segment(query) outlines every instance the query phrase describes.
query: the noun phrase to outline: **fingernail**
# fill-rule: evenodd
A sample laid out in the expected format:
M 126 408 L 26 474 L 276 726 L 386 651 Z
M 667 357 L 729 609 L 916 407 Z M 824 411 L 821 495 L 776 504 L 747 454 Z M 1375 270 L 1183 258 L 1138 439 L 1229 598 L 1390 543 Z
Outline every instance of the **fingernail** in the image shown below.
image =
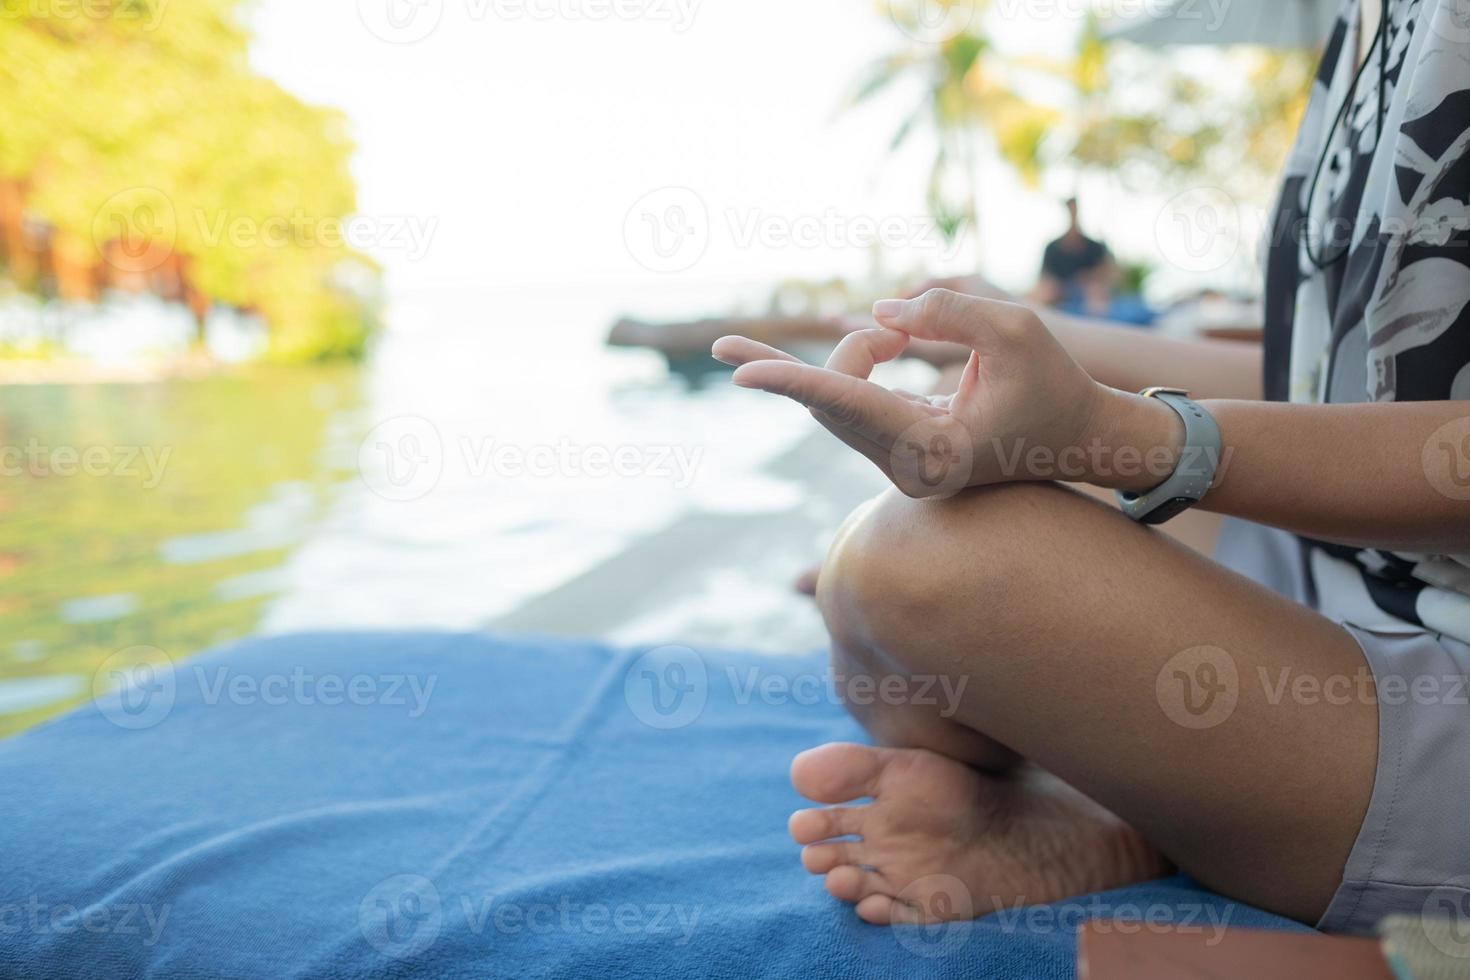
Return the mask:
M 899 299 L 886 299 L 875 302 L 872 311 L 875 317 L 881 319 L 896 319 L 901 316 L 907 304 L 905 300 Z

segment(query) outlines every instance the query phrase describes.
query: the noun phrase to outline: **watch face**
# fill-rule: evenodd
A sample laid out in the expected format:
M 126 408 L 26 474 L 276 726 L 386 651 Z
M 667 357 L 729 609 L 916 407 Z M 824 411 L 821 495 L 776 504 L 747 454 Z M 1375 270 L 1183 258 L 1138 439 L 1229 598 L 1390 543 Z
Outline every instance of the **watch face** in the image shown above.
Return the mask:
M 1191 506 L 1195 502 L 1189 497 L 1176 497 L 1161 504 L 1142 518 L 1142 522 L 1150 525 L 1161 524 L 1178 515 Z

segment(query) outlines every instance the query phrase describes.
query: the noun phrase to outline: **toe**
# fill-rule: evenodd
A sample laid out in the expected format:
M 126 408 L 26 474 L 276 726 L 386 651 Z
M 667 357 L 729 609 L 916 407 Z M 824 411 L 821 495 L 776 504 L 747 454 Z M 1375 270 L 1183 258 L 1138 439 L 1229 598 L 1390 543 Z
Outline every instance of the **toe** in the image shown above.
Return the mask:
M 878 872 L 867 870 L 854 865 L 841 865 L 828 872 L 824 881 L 825 889 L 834 897 L 845 902 L 858 903 L 872 895 L 881 894 L 886 891 L 882 877 Z
M 859 865 L 863 863 L 864 851 L 858 842 L 840 842 L 815 844 L 804 847 L 801 854 L 802 865 L 812 874 L 825 874 L 842 865 Z
M 789 834 L 798 844 L 808 844 L 839 837 L 861 834 L 862 818 L 866 807 L 838 807 L 798 810 L 791 815 L 788 824 Z
M 863 921 L 878 925 L 924 925 L 944 921 L 943 919 L 927 917 L 922 910 L 898 897 L 886 893 L 880 892 L 868 896 L 857 903 L 855 911 Z
M 852 743 L 830 743 L 796 755 L 791 766 L 791 779 L 794 787 L 805 797 L 822 803 L 840 803 L 875 794 L 879 777 L 889 756 L 886 750 Z
M 892 897 L 886 894 L 877 893 L 868 896 L 857 903 L 855 910 L 860 919 L 868 923 L 878 925 L 888 925 L 894 922 L 895 910 L 898 904 Z

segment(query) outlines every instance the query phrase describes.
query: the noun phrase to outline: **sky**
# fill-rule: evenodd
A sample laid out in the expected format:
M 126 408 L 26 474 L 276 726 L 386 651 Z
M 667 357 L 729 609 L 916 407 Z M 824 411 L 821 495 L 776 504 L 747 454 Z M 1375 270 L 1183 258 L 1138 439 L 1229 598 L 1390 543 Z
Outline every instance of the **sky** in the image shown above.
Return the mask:
M 918 89 L 897 90 L 874 104 L 845 110 L 866 64 L 916 41 L 865 0 L 358 0 L 329 4 L 262 0 L 253 16 L 255 65 L 299 96 L 346 111 L 360 149 L 355 164 L 366 236 L 398 287 L 463 285 L 554 286 L 576 283 L 767 281 L 791 277 L 861 276 L 870 269 L 876 240 L 895 268 L 965 269 L 975 258 L 945 245 L 926 218 L 923 197 L 932 144 L 923 136 L 894 154 L 887 145 Z M 994 278 L 1024 285 L 1047 238 L 1063 220 L 1051 197 L 1025 194 L 1003 170 L 991 166 L 981 207 L 993 229 L 983 257 Z
M 1220 255 L 1241 251 L 1245 234 L 1221 235 L 1237 223 L 1206 190 L 1179 206 L 1123 196 L 1103 178 L 1054 173 L 1040 189 L 1028 189 L 995 160 L 981 163 L 979 251 L 946 245 L 925 214 L 924 193 L 934 142 L 924 130 L 895 153 L 889 140 L 920 95 L 916 82 L 854 109 L 850 100 L 866 67 L 877 58 L 930 40 L 904 31 L 870 0 L 353 0 L 327 4 L 257 0 L 251 15 L 254 64 L 297 95 L 347 112 L 358 147 L 359 242 L 386 265 L 390 288 L 402 293 L 463 288 L 570 290 L 677 298 L 682 310 L 716 312 L 744 287 L 787 280 L 860 279 L 873 273 L 983 271 L 1001 286 L 1025 290 L 1033 280 L 1043 245 L 1065 225 L 1058 199 L 1080 190 L 1084 226 L 1119 252 L 1188 276 L 1211 275 Z M 985 27 L 1011 49 L 1064 57 L 1072 50 L 1084 7 L 1081 0 L 1010 0 L 993 5 Z M 1192 233 L 1216 244 L 1201 257 L 1183 237 Z

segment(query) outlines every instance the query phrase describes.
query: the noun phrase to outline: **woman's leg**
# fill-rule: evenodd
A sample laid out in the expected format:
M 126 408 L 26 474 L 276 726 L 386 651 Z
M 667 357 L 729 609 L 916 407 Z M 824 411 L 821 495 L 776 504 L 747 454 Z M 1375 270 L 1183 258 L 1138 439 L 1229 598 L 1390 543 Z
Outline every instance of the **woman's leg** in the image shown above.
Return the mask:
M 1028 765 L 1019 777 L 990 778 L 952 762 L 953 757 L 995 770 L 1011 759 L 1006 746 L 1122 818 L 1180 867 L 1227 895 L 1308 921 L 1324 910 L 1338 883 L 1371 794 L 1377 746 L 1377 708 L 1360 649 L 1341 627 L 1078 493 L 1053 485 L 1015 484 L 967 492 L 947 501 L 915 501 L 890 493 L 855 515 L 844 528 L 822 573 L 819 599 L 832 634 L 836 674 L 876 677 L 937 678 L 962 693 L 953 705 L 878 701 L 853 708 L 881 744 L 928 749 L 951 758 L 848 748 L 805 754 L 793 768 L 798 787 L 826 803 L 879 793 L 864 841 L 807 860 L 810 869 L 833 871 L 845 898 L 877 907 L 925 871 L 924 840 L 938 836 L 932 803 L 893 797 L 935 792 L 1023 814 L 1025 782 L 1043 777 Z M 808 840 L 854 833 L 863 813 L 793 817 L 793 833 Z M 1350 679 L 1353 697 L 1292 696 L 1329 678 Z M 1043 878 L 1049 862 L 1086 859 L 1052 848 L 1025 872 Z M 1068 881 L 1036 881 L 1030 900 L 1046 900 Z M 985 839 L 975 822 L 947 834 Z M 994 874 L 994 861 L 981 861 L 969 875 Z M 907 865 L 884 870 L 875 857 Z M 924 769 L 924 779 L 894 771 Z

